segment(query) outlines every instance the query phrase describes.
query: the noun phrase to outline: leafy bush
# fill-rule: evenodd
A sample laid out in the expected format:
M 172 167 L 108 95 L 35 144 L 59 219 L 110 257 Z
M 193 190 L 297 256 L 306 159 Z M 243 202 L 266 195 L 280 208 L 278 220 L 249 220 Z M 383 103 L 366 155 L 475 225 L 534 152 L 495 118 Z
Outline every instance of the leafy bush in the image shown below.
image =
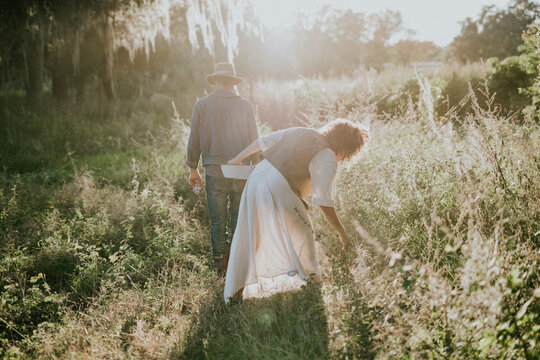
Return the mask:
M 532 101 L 524 110 L 524 114 L 532 119 L 540 120 L 540 24 L 533 24 L 524 35 L 524 44 L 521 49 L 528 55 L 528 69 L 534 77 L 534 81 L 532 85 L 525 89 L 520 90 Z
M 35 273 L 32 264 L 32 257 L 25 253 L 27 249 L 23 248 L 6 254 L 0 261 L 0 284 L 1 288 L 0 297 L 0 345 L 5 348 L 12 340 L 24 340 L 42 322 L 58 320 L 60 310 L 65 299 L 63 295 L 52 292 L 43 273 Z
M 472 112 L 472 104 L 467 100 L 472 91 L 475 96 L 481 96 L 481 94 L 478 90 L 482 83 L 482 77 L 478 74 L 468 74 L 464 76 L 462 71 L 461 73 L 454 70 L 446 79 L 446 84 L 442 89 L 442 100 L 439 104 L 437 109 L 439 114 L 443 114 L 452 113 L 461 118 Z
M 495 99 L 498 104 L 502 105 L 505 110 L 511 112 L 518 112 L 529 104 L 530 100 L 520 89 L 525 89 L 532 85 L 534 78 L 534 74 L 529 71 L 527 64 L 528 61 L 527 56 L 512 56 L 500 61 L 496 58 L 490 59 L 490 63 L 493 68 L 493 72 L 489 76 L 489 87 L 495 94 Z
M 496 101 L 503 106 L 504 109 L 510 112 L 522 112 L 527 117 L 531 119 L 540 119 L 538 115 L 539 93 L 540 63 L 540 51 L 539 32 L 537 24 L 533 24 L 523 36 L 525 42 L 520 48 L 522 55 L 507 57 L 501 61 L 496 58 L 490 59 L 493 70 L 489 77 L 489 87 L 496 95 Z

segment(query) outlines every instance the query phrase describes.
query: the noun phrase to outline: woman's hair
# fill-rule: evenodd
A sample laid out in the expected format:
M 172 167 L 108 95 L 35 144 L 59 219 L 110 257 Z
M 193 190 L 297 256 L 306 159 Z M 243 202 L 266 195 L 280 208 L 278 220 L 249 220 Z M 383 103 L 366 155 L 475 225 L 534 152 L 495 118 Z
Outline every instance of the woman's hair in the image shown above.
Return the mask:
M 330 147 L 336 154 L 336 155 L 341 154 L 345 159 L 349 159 L 359 152 L 362 148 L 369 140 L 369 134 L 368 130 L 362 128 L 358 125 L 344 119 L 337 119 L 325 125 L 320 131 L 325 137 Z

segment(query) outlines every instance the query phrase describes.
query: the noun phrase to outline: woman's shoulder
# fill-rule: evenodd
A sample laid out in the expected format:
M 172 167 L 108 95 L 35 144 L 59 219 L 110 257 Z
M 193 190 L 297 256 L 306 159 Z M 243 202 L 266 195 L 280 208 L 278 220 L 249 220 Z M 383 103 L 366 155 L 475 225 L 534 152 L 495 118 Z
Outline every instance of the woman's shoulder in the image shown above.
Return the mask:
M 316 129 L 314 129 L 306 127 L 292 127 L 290 128 L 285 129 L 278 131 L 281 133 L 285 135 L 290 136 L 297 138 L 302 138 L 309 142 L 314 137 L 318 138 L 322 136 Z
M 292 128 L 288 128 L 277 130 L 268 134 L 262 137 L 269 139 L 273 139 L 271 138 L 277 139 L 281 139 L 283 136 L 297 133 L 298 130 L 303 128 L 295 127 L 290 127 Z
M 337 169 L 337 158 L 335 154 L 330 148 L 325 148 L 319 151 L 318 151 L 312 159 L 309 166 L 310 172 L 312 176 L 335 176 Z
M 337 165 L 337 158 L 335 153 L 332 149 L 328 148 L 324 148 L 315 154 L 315 155 L 312 161 L 330 163 L 336 163 Z

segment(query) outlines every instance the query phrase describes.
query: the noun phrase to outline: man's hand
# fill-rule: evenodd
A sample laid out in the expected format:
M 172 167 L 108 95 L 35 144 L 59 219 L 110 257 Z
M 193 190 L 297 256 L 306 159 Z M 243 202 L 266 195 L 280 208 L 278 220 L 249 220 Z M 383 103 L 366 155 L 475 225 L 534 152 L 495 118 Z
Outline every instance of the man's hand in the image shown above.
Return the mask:
M 201 187 L 203 186 L 203 182 L 197 169 L 190 168 L 189 181 L 190 185 L 193 187 L 195 187 L 196 183 L 199 183 Z

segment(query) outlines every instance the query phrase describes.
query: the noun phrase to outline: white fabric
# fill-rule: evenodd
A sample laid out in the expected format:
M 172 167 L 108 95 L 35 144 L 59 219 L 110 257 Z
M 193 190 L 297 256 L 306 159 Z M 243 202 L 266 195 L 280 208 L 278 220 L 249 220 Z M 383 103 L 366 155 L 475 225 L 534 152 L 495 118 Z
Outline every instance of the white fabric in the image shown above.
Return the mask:
M 335 153 L 330 148 L 326 148 L 319 151 L 312 160 L 309 165 L 309 170 L 312 184 L 313 204 L 321 206 L 334 207 L 335 199 L 335 184 L 337 169 L 337 161 Z
M 318 276 L 320 272 L 316 252 L 315 240 L 311 220 L 301 200 L 291 189 L 286 179 L 269 161 L 263 160 L 254 170 L 248 178 L 241 200 L 236 230 L 233 237 L 225 284 L 224 296 L 226 303 L 238 291 L 243 288 L 243 298 L 268 296 L 281 291 L 297 289 L 312 275 Z M 312 187 L 316 192 L 315 204 L 333 204 L 335 193 L 335 175 L 337 167 L 336 157 L 331 150 L 325 149 L 318 152 L 310 164 L 310 173 L 312 177 Z M 285 133 L 278 132 L 259 139 L 259 143 L 264 150 L 278 142 Z

